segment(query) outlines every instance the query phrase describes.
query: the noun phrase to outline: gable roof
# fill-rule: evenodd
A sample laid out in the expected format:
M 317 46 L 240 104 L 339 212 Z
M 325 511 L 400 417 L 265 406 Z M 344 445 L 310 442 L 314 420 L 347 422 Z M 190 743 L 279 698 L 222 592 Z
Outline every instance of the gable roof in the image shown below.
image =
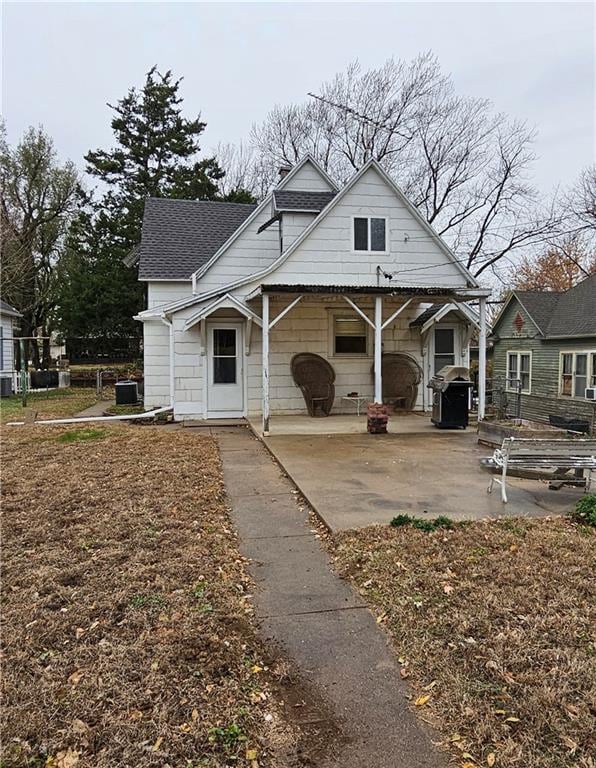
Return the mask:
M 596 273 L 564 292 L 536 291 L 511 291 L 493 326 L 495 331 L 509 304 L 515 297 L 542 335 L 546 338 L 596 336 Z
M 190 280 L 193 272 L 208 260 L 229 238 L 256 208 L 256 204 L 249 204 L 209 201 L 195 201 L 160 198 L 148 198 L 145 203 L 139 259 L 139 280 Z
M 546 333 L 549 322 L 560 298 L 562 294 L 558 292 L 514 291 L 515 295 L 522 306 L 530 316 L 538 328 L 542 333 Z
M 247 218 L 216 251 L 207 261 L 194 271 L 192 280 L 201 278 L 219 258 L 236 240 L 267 206 L 271 203 L 273 192 L 271 192 L 265 198 L 252 212 Z M 308 164 L 312 166 L 321 177 L 333 190 L 338 191 L 335 183 L 311 155 L 307 154 L 277 185 L 275 189 L 278 191 L 283 190 L 286 185 L 291 182 L 304 166 Z M 269 220 L 266 224 L 271 224 L 273 220 Z M 263 230 L 261 226 L 259 232 Z
M 275 211 L 294 212 L 304 212 L 319 213 L 336 196 L 337 192 L 325 192 L 303 191 L 276 189 L 273 193 L 273 202 Z
M 566 336 L 581 336 L 596 335 L 596 274 L 593 274 L 572 288 L 560 295 L 556 308 L 548 325 L 547 335 L 551 337 Z
M 0 314 L 15 317 L 22 317 L 22 314 L 8 303 L 1 299 L 0 300 Z

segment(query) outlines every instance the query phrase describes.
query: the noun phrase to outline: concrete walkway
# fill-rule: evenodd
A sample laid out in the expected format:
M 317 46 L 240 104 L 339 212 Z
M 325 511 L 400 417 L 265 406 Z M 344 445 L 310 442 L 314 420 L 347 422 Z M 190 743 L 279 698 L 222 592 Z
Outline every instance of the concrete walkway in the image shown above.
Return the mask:
M 341 729 L 341 737 L 316 764 L 319 768 L 445 768 L 448 759 L 431 744 L 432 734 L 411 710 L 408 701 L 409 687 L 400 677 L 396 653 L 388 646 L 387 637 L 359 596 L 331 570 L 328 557 L 310 527 L 307 511 L 299 509 L 294 488 L 263 446 L 247 428 L 223 429 L 213 431 L 219 442 L 227 491 L 232 510 L 232 519 L 240 535 L 242 553 L 252 560 L 250 570 L 257 584 L 254 601 L 263 632 L 295 663 L 311 688 L 321 695 Z M 304 731 L 313 726 L 312 722 L 300 725 Z

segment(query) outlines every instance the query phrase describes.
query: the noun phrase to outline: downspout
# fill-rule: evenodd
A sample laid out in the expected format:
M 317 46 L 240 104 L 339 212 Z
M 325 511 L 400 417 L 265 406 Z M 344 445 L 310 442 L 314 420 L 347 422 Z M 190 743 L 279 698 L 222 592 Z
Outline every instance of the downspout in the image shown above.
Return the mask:
M 174 329 L 172 321 L 166 317 L 165 313 L 162 313 L 160 320 L 169 328 L 169 381 L 170 403 L 170 407 L 174 409 L 175 401 L 175 387 L 174 364 Z

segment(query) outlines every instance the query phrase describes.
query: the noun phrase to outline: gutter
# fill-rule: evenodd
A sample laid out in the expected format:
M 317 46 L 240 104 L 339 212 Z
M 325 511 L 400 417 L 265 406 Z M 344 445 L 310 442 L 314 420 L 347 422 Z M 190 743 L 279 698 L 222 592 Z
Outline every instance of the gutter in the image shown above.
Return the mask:
M 172 406 L 167 406 L 140 414 L 121 415 L 113 416 L 77 417 L 66 418 L 60 419 L 37 420 L 32 423 L 38 425 L 69 424 L 91 422 L 126 421 L 137 420 L 151 418 L 157 415 L 174 410 Z M 20 421 L 18 422 L 8 422 L 6 426 L 24 426 L 26 422 Z
M 174 329 L 172 321 L 167 318 L 166 314 L 162 312 L 160 319 L 169 329 L 169 380 L 170 402 L 170 406 L 173 410 L 175 399 L 175 387 L 174 364 Z

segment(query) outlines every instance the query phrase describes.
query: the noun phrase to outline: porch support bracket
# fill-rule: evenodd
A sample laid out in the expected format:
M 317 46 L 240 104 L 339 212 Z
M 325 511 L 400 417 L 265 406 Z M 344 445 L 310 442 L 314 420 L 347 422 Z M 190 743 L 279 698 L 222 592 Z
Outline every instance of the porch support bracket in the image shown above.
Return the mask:
M 246 323 L 245 346 L 245 352 L 246 356 L 250 356 L 251 341 L 252 327 L 253 323 L 252 318 L 248 317 Z
M 289 312 L 298 304 L 303 297 L 303 295 L 300 295 L 295 299 L 287 306 L 270 322 L 269 327 L 269 331 Z M 264 296 L 267 294 L 263 294 L 263 298 Z
M 399 315 L 402 311 L 406 309 L 413 300 L 413 297 L 411 297 L 392 314 L 382 325 L 382 330 L 388 327 Z
M 347 295 L 343 295 L 344 300 L 361 316 L 366 323 L 374 329 L 375 327 L 375 323 L 369 319 L 369 317 L 350 299 Z

